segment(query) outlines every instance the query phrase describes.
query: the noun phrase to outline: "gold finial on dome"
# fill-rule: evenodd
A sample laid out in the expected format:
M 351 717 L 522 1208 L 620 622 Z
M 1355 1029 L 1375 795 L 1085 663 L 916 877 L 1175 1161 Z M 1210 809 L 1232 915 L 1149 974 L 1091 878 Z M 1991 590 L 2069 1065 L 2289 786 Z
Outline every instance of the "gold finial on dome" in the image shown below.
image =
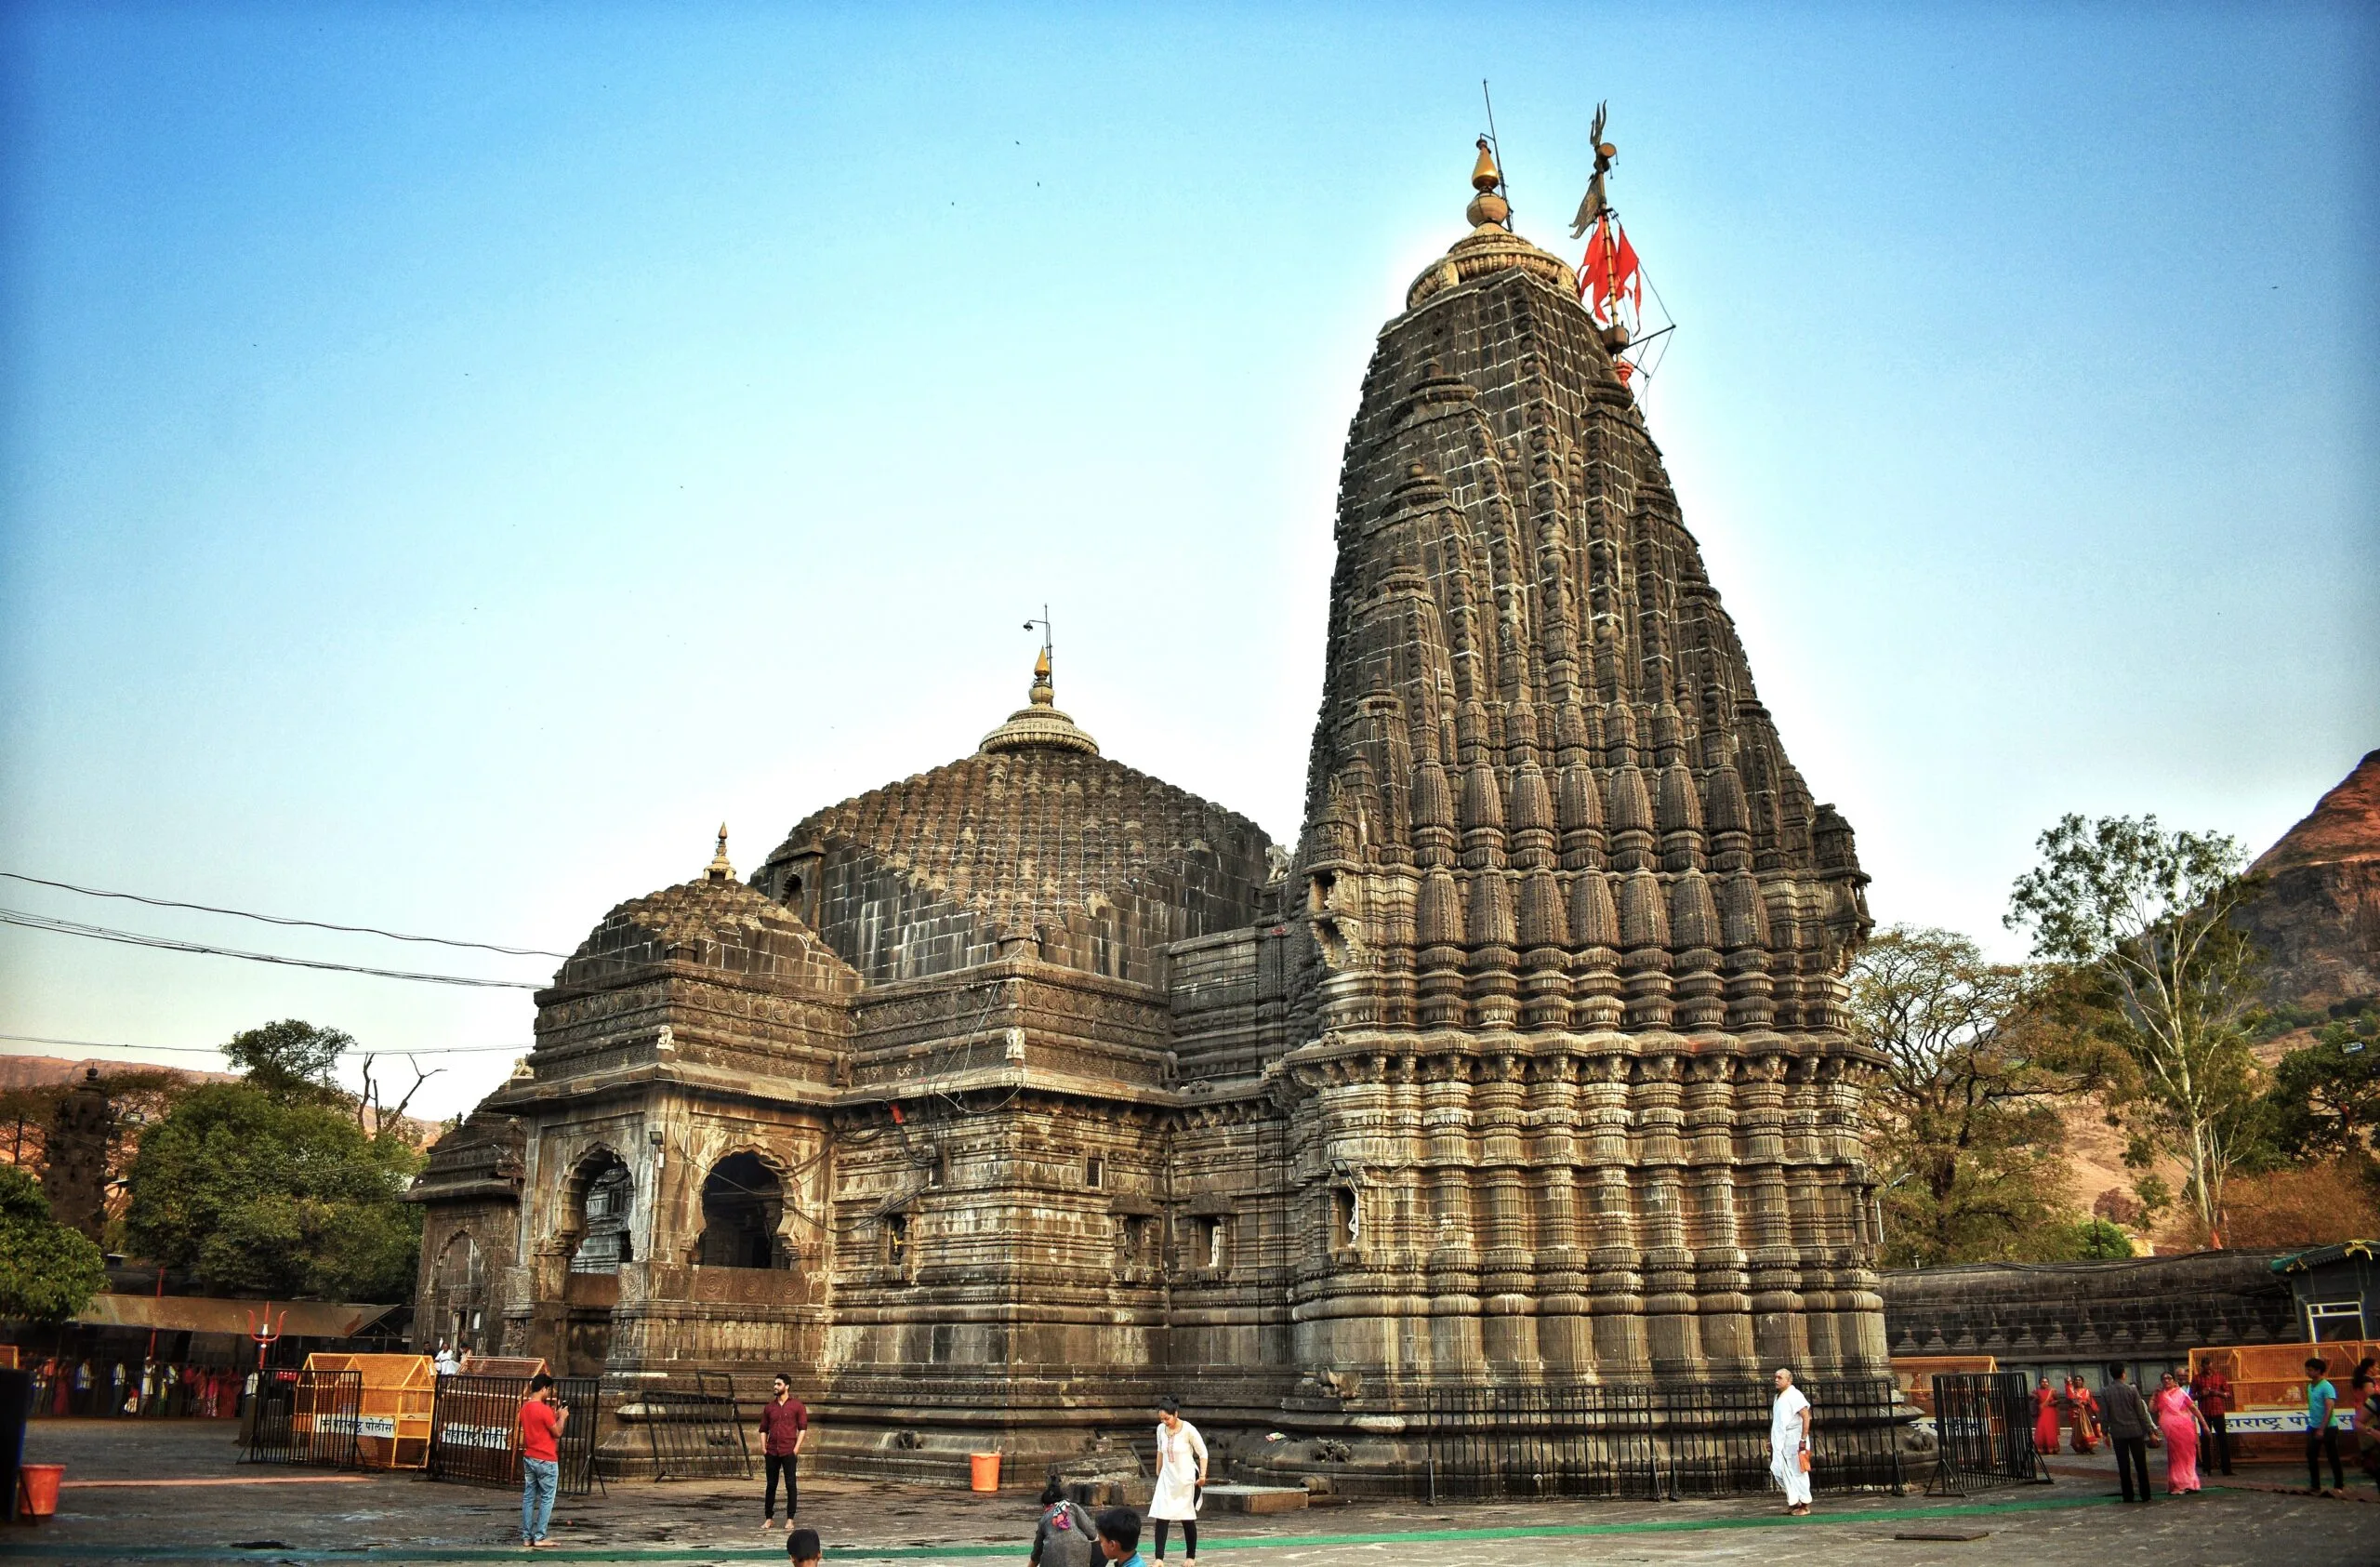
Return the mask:
M 712 881 L 733 881 L 735 877 L 734 870 L 727 856 L 728 827 L 723 821 L 718 830 L 716 853 L 706 870 L 706 879 Z
M 1054 708 L 1051 649 L 1046 642 L 1036 659 L 1027 707 L 1012 714 L 1008 721 L 983 739 L 979 750 L 991 754 L 1041 747 L 1099 755 L 1097 741 L 1075 724 L 1069 715 Z
M 1488 139 L 1482 136 L 1477 142 L 1478 153 L 1472 178 L 1472 184 L 1477 193 L 1466 208 L 1466 217 L 1475 227 L 1501 227 L 1510 216 L 1509 203 L 1499 192 L 1503 179 Z

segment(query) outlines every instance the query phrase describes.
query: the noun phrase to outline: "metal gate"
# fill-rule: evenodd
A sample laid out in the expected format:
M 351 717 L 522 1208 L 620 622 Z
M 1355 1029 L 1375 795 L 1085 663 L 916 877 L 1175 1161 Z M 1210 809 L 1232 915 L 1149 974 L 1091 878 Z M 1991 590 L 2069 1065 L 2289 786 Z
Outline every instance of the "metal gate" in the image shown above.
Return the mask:
M 1971 1489 L 2049 1480 L 2035 1445 L 2032 1401 L 2021 1372 L 1936 1375 L 1932 1378 L 1937 1459 L 1928 1494 L 1963 1494 Z
M 1762 1492 L 1771 1487 L 1769 1431 L 1773 1387 L 1762 1382 L 1667 1382 L 1544 1387 L 1462 1387 L 1430 1389 L 1425 1398 L 1428 1436 L 1425 1473 L 1417 1478 L 1430 1497 L 1673 1497 Z M 1890 1378 L 1834 1378 L 1801 1385 L 1813 1404 L 1813 1483 L 1820 1491 L 1899 1490 L 1906 1484 L 1898 1439 L 1905 1414 Z
M 674 1385 L 647 1386 L 638 1391 L 634 1409 L 623 1405 L 621 1419 L 638 1418 L 645 1426 L 656 1480 L 697 1478 L 750 1478 L 754 1470 L 731 1376 L 692 1372 L 672 1379 Z
M 430 1421 L 426 1478 L 509 1488 L 520 1482 L 519 1412 L 529 1394 L 530 1378 L 452 1374 L 437 1379 Z M 554 1399 L 570 1415 L 557 1441 L 560 1494 L 588 1494 L 596 1481 L 594 1460 L 598 1439 L 601 1381 L 597 1377 L 557 1378 Z
M 280 1371 L 261 1373 L 247 1428 L 242 1462 L 351 1468 L 359 1466 L 363 1377 L 359 1371 Z

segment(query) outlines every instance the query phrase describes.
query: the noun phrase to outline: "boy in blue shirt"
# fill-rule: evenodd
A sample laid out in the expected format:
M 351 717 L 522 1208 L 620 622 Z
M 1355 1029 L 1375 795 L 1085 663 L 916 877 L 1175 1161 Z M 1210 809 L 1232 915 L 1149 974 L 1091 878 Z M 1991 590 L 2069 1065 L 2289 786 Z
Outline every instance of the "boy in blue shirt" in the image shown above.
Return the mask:
M 1116 1567 L 1145 1567 L 1138 1548 L 1141 1528 L 1141 1516 L 1131 1507 L 1117 1507 L 1103 1511 L 1095 1521 L 1102 1555 Z
M 2326 1449 L 2337 1495 L 2346 1494 L 2337 1433 L 2332 1422 L 2337 1394 L 2334 1386 L 2328 1378 L 2325 1360 L 2311 1356 L 2304 1362 L 2308 1380 L 2306 1454 L 2309 1476 L 2308 1494 L 2323 1494 L 2320 1480 L 2320 1457 Z

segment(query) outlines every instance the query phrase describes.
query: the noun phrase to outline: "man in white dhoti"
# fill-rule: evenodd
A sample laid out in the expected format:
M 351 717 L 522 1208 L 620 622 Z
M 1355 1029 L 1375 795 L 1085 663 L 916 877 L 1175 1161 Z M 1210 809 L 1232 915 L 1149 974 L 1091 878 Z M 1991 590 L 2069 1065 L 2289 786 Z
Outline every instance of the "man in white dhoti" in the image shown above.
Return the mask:
M 1771 1444 L 1772 1454 L 1771 1472 L 1785 1493 L 1788 1514 L 1804 1515 L 1811 1511 L 1812 1478 L 1809 1469 L 1811 1404 L 1794 1384 L 1792 1371 L 1781 1367 L 1773 1374 L 1777 1394 L 1772 1408 Z

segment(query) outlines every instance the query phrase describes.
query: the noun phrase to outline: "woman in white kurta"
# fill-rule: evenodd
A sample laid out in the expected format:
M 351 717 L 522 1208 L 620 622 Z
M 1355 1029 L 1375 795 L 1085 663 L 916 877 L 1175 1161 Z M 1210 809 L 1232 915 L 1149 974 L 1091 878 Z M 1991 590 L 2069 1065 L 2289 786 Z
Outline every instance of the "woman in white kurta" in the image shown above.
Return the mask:
M 1784 1490 L 1790 1514 L 1807 1514 L 1811 1509 L 1812 1476 L 1804 1467 L 1804 1454 L 1809 1448 L 1810 1405 L 1805 1396 L 1794 1386 L 1792 1371 L 1779 1368 L 1773 1378 L 1778 1392 L 1772 1407 L 1771 1448 L 1772 1454 L 1771 1473 Z
M 1169 1396 L 1158 1401 L 1159 1421 L 1157 1429 L 1157 1464 L 1154 1492 L 1147 1516 L 1156 1522 L 1156 1561 L 1165 1560 L 1170 1521 L 1182 1524 L 1187 1563 L 1196 1564 L 1197 1547 L 1197 1517 L 1208 1474 L 1208 1453 L 1197 1428 L 1179 1416 L 1179 1401 Z

